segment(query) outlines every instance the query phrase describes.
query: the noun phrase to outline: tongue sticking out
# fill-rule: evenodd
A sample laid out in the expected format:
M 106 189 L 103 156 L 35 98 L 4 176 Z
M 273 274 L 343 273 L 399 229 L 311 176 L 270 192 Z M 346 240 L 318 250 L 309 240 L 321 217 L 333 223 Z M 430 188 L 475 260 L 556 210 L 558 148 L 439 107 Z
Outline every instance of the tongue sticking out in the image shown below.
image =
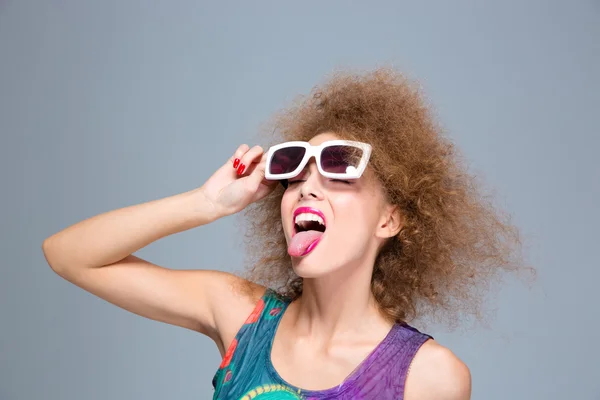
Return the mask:
M 324 233 L 319 231 L 313 230 L 308 231 L 299 232 L 295 235 L 294 235 L 290 241 L 288 248 L 288 255 L 295 257 L 299 257 L 304 255 L 313 250 L 323 234 Z

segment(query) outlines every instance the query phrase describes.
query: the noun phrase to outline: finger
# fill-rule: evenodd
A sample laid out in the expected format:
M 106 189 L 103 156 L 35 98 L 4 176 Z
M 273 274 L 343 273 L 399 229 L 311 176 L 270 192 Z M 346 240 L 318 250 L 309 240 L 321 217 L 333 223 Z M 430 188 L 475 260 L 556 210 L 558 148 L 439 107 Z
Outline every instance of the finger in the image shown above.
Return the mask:
M 236 150 L 230 159 L 229 158 L 229 163 L 232 164 L 234 169 L 238 168 L 242 158 L 250 149 L 250 147 L 246 144 L 241 144 Z
M 266 180 L 265 178 L 267 159 L 267 154 L 263 152 L 263 155 L 258 163 L 254 164 L 252 168 L 248 172 L 250 179 L 254 185 L 264 184 L 268 186 L 276 185 L 279 182 L 274 180 L 275 181 Z
M 246 168 L 244 175 L 249 175 L 253 174 L 255 170 L 260 169 L 264 171 L 266 164 L 266 160 L 267 154 L 263 152 L 262 154 L 258 154 L 254 157 L 252 162 Z
M 250 171 L 250 167 L 257 162 L 259 162 L 261 158 L 264 154 L 264 149 L 260 146 L 254 146 L 249 150 L 240 158 L 240 162 L 237 169 L 237 173 L 240 177 Z

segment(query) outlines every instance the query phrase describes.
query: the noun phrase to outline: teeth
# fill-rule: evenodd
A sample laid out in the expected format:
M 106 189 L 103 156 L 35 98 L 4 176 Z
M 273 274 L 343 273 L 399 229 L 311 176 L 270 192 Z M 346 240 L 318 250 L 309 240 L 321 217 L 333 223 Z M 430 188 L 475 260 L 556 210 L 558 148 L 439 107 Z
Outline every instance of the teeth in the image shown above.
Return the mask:
M 297 215 L 295 219 L 295 223 L 298 224 L 299 222 L 308 221 L 315 221 L 324 226 L 325 225 L 323 219 L 319 216 L 315 214 L 309 213 L 302 213 Z

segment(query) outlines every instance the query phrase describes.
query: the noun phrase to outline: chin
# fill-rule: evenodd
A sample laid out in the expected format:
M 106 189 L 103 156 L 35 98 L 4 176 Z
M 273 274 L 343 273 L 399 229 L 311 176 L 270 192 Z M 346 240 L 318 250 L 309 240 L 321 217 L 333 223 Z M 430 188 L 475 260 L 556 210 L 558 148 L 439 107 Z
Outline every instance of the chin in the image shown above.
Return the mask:
M 329 275 L 334 272 L 340 269 L 342 264 L 340 266 L 340 260 L 331 260 L 330 257 L 324 257 L 317 254 L 310 254 L 306 256 L 292 259 L 292 267 L 296 275 L 304 279 L 311 279 L 318 278 Z
M 306 260 L 301 260 L 294 263 L 292 267 L 296 275 L 301 278 L 306 279 L 313 279 L 321 277 L 328 275 L 331 271 L 322 269 L 322 266 L 316 265 L 312 263 L 306 262 Z

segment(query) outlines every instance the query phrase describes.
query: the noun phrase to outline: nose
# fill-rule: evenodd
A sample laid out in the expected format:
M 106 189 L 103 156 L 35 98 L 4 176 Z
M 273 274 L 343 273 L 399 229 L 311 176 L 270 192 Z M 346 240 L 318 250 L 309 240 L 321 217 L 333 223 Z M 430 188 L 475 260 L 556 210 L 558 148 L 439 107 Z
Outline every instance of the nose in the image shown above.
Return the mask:
M 307 169 L 304 181 L 300 183 L 301 186 L 299 191 L 300 199 L 310 198 L 311 199 L 322 199 L 323 197 L 321 181 L 321 176 L 314 161 L 312 160 L 306 168 Z

